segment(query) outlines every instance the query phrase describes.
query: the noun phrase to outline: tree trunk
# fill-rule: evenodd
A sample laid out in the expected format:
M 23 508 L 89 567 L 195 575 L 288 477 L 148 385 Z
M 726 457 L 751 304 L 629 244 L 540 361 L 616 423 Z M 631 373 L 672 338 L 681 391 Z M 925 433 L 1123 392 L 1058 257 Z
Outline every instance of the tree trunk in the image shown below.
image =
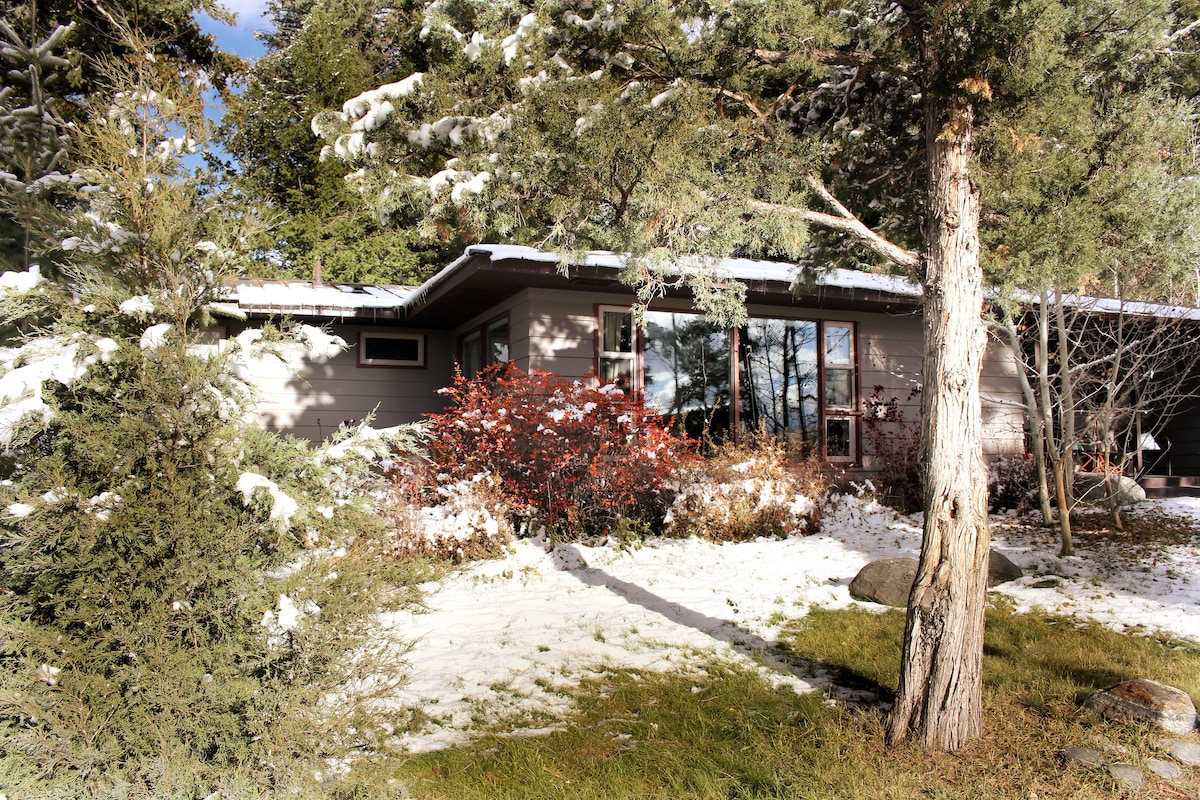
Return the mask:
M 979 377 L 987 337 L 982 318 L 982 272 L 979 260 L 979 195 L 969 176 L 974 114 L 972 103 L 960 94 L 947 100 L 926 93 L 926 125 L 929 189 L 924 286 L 924 348 L 922 438 L 922 469 L 925 491 L 925 521 L 920 563 L 909 601 L 902 668 L 896 704 L 888 724 L 888 742 L 896 743 L 911 737 L 925 748 L 951 751 L 982 734 L 982 658 L 986 580 L 989 543 L 986 480 L 982 449 Z
M 1071 521 L 1071 510 L 1064 467 L 1062 460 L 1056 460 L 1053 467 L 1056 493 L 1056 500 L 1059 510 L 1060 542 L 1059 557 L 1065 557 L 1074 555 Z

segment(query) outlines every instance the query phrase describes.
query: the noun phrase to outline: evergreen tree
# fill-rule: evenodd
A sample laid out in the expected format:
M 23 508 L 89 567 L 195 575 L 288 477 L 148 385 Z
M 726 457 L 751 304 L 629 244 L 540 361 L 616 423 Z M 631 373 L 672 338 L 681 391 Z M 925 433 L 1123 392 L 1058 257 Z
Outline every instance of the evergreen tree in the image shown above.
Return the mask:
M 57 27 L 43 42 L 26 44 L 5 21 L 0 20 L 0 60 L 7 78 L 0 90 L 0 184 L 8 191 L 22 193 L 52 192 L 67 154 L 66 123 L 58 109 L 64 100 L 54 94 L 55 85 L 64 82 L 61 73 L 70 63 L 60 55 L 64 40 L 71 31 L 68 27 Z M 27 226 L 0 211 L 0 267 L 24 272 L 32 264 L 30 235 Z
M 330 767 L 370 740 L 385 717 L 364 715 L 364 674 L 381 690 L 396 673 L 396 655 L 368 647 L 368 624 L 384 599 L 380 560 L 368 552 L 374 524 L 353 499 L 366 455 L 392 445 L 405 447 L 405 433 L 331 445 L 317 451 L 257 428 L 247 386 L 236 378 L 229 359 L 304 348 L 325 355 L 338 343 L 316 328 L 246 332 L 223 348 L 212 339 L 213 303 L 239 262 L 240 220 L 229 215 L 221 197 L 202 191 L 180 159 L 204 136 L 200 80 L 157 81 L 154 61 L 142 57 L 109 76 L 118 90 L 93 105 L 71 136 L 76 169 L 64 178 L 70 194 L 54 203 L 9 189 L 1 197 L 6 208 L 29 226 L 42 252 L 63 252 L 62 281 L 43 281 L 36 267 L 0 276 L 0 314 L 32 321 L 27 334 L 0 354 L 0 430 L 5 479 L 0 487 L 0 748 L 4 790 L 21 797 L 92 797 L 319 796 L 329 790 Z
M 415 38 L 411 9 L 370 0 L 278 0 L 269 5 L 274 28 L 264 39 L 269 51 L 249 68 L 244 92 L 229 100 L 223 135 L 225 149 L 236 158 L 234 183 L 250 198 L 262 202 L 277 221 L 261 246 L 264 256 L 255 269 L 261 273 L 305 277 L 312 274 L 318 261 L 325 278 L 350 282 L 419 283 L 454 250 L 461 251 L 461 243 L 452 236 L 448 242 L 422 243 L 400 226 L 384 224 L 346 183 L 340 164 L 319 161 L 319 143 L 311 128 L 311 119 L 319 110 L 336 105 L 372 86 L 411 71 L 415 67 L 404 43 Z
M 14 0 L 6 5 L 6 23 L 28 41 L 40 41 L 61 26 L 73 26 L 70 42 L 73 67 L 69 88 L 74 96 L 85 97 L 107 88 L 102 65 L 113 59 L 127 58 L 135 54 L 129 48 L 126 32 L 133 32 L 150 46 L 160 66 L 160 78 L 167 78 L 171 69 L 184 65 L 204 71 L 214 86 L 223 93 L 231 88 L 231 82 L 245 66 L 238 56 L 220 50 L 211 34 L 204 34 L 194 16 L 200 11 L 220 22 L 232 24 L 235 17 L 216 0 L 139 0 L 132 2 L 117 0 Z
M 799 259 L 809 253 L 809 227 L 825 229 L 856 247 L 859 260 L 908 271 L 924 285 L 925 348 L 922 402 L 922 472 L 926 491 L 924 545 L 909 610 L 902 677 L 888 735 L 893 742 L 912 736 L 926 747 L 953 749 L 980 733 L 983 609 L 989 536 L 980 428 L 979 374 L 985 345 L 980 223 L 985 201 L 979 189 L 988 166 L 979 131 L 1052 94 L 1055 83 L 1075 75 L 1078 93 L 1104 95 L 1124 67 L 1161 63 L 1169 36 L 1188 27 L 1157 3 L 1094 4 L 1077 0 L 851 3 L 831 8 L 805 0 L 669 3 L 660 0 L 503 2 L 487 5 L 435 0 L 426 4 L 419 40 L 427 67 L 368 92 L 313 120 L 329 143 L 327 152 L 356 168 L 350 176 L 383 215 L 416 215 L 427 238 L 451 226 L 468 239 L 493 237 L 565 250 L 599 248 L 631 253 L 626 277 L 649 297 L 667 281 L 691 285 L 702 308 L 729 324 L 745 313 L 711 269 L 668 270 L 677 256 L 766 255 Z M 1161 69 L 1142 85 L 1162 82 Z

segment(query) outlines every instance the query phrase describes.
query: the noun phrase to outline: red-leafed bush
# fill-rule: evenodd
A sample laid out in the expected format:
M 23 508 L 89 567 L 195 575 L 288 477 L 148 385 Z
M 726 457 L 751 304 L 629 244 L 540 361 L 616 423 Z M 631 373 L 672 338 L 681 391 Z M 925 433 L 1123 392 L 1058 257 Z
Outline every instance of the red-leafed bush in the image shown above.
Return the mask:
M 666 425 L 640 398 L 611 385 L 598 388 L 539 371 L 528 374 L 514 368 L 495 367 L 472 381 L 457 375 L 453 386 L 440 391 L 451 402 L 448 411 L 432 415 L 428 451 L 440 481 L 455 481 L 486 472 L 498 478 L 516 512 L 542 523 L 556 537 L 570 539 L 610 533 L 619 520 L 636 520 L 657 529 L 674 495 L 667 487 L 677 466 L 690 457 L 687 443 L 670 433 Z

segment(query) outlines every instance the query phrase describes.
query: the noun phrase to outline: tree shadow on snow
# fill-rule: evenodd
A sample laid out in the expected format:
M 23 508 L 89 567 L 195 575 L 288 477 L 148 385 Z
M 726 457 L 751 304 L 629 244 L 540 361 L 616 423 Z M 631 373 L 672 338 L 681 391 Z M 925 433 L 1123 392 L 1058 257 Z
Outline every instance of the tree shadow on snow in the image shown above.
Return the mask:
M 842 668 L 799 656 L 786 645 L 777 641 L 770 641 L 730 620 L 709 616 L 653 593 L 643 587 L 618 578 L 588 564 L 575 545 L 554 545 L 550 553 L 555 566 L 587 585 L 606 589 L 630 602 L 660 615 L 670 621 L 699 631 L 717 640 L 728 643 L 736 651 L 774 671 L 798 678 L 812 685 L 814 689 L 827 692 L 841 701 L 856 704 L 875 704 L 881 699 L 891 700 L 892 691 L 860 675 L 851 676 Z

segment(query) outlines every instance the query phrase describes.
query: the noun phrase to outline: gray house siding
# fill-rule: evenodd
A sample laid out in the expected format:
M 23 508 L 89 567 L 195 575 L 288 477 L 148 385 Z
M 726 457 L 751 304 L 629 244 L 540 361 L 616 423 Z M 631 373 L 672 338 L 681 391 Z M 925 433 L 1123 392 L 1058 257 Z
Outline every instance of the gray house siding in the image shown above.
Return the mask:
M 425 336 L 426 368 L 358 365 L 358 333 L 396 332 L 400 328 L 343 324 L 331 324 L 325 328 L 346 340 L 349 348 L 330 359 L 308 361 L 300 365 L 291 365 L 269 358 L 238 365 L 239 372 L 252 380 L 258 395 L 257 410 L 266 428 L 317 441 L 323 440 L 344 424 L 355 424 L 374 412 L 374 427 L 387 427 L 419 420 L 423 414 L 440 410 L 442 405 L 436 390 L 452 382 L 453 358 L 452 339 L 445 331 L 405 331 Z M 230 336 L 236 336 L 245 325 L 230 329 Z

